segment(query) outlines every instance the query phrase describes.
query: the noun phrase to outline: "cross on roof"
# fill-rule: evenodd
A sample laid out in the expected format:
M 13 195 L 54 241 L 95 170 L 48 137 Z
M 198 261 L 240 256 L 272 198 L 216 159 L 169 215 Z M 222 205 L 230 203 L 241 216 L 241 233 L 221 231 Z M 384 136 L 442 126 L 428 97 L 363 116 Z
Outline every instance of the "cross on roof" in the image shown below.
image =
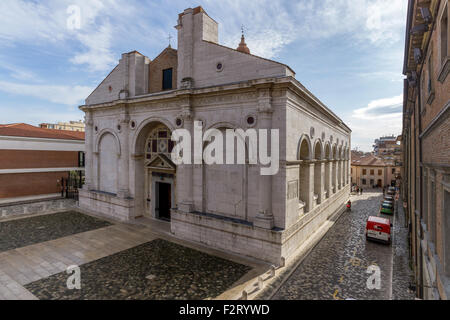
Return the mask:
M 169 47 L 171 47 L 171 39 L 173 38 L 170 33 L 168 37 L 169 43 Z

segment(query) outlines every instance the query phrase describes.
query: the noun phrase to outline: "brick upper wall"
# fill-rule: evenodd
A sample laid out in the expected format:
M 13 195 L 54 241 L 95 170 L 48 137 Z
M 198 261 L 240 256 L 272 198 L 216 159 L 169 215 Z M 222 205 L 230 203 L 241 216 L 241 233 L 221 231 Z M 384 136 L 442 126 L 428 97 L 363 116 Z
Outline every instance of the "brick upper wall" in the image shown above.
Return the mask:
M 4 174 L 0 175 L 0 198 L 9 198 L 27 196 L 31 196 L 48 194 L 59 193 L 62 188 L 58 185 L 58 181 L 60 181 L 61 177 L 68 178 L 68 172 L 54 172 L 52 173 L 37 173 L 15 174 Z
M 178 63 L 177 50 L 170 48 L 166 48 L 161 54 L 150 63 L 149 70 L 149 93 L 154 93 L 164 91 L 162 90 L 163 78 L 163 70 L 171 68 L 173 69 L 172 78 L 172 89 L 177 89 L 177 65 Z
M 47 151 L 25 150 L 0 150 L 0 169 L 14 169 L 37 168 L 49 168 L 72 167 L 78 167 L 78 152 L 68 151 Z

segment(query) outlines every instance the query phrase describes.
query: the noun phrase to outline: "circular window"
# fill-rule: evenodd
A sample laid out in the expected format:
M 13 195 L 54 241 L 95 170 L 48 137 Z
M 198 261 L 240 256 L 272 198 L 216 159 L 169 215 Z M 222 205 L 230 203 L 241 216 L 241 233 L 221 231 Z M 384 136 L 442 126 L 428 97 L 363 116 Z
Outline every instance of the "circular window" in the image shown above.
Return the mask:
M 94 128 L 95 132 L 98 132 L 98 127 L 96 125 Z
M 248 115 L 246 118 L 246 124 L 250 127 L 251 127 L 255 126 L 256 122 L 256 117 L 253 115 Z
M 223 70 L 223 66 L 224 67 L 222 62 L 218 62 L 216 65 L 216 70 L 219 72 Z
M 121 131 L 121 126 L 119 123 L 117 126 L 117 130 L 120 131 Z
M 136 125 L 135 121 L 131 121 L 130 125 L 132 129 L 135 129 Z
M 181 127 L 183 124 L 183 120 L 181 118 L 177 118 L 175 121 L 175 123 L 177 127 Z

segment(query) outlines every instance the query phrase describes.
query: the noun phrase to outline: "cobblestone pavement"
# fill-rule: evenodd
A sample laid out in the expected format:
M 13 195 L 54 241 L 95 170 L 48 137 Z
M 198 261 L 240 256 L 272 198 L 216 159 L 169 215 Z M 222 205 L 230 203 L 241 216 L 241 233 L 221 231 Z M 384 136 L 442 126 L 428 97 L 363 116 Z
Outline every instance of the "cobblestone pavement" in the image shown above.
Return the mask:
M 21 235 L 26 241 L 14 242 L 16 248 L 0 252 L 0 300 L 71 299 L 198 299 L 222 297 L 234 297 L 235 293 L 250 280 L 266 270 L 266 265 L 233 256 L 207 248 L 184 242 L 171 236 L 169 224 L 156 221 L 143 221 L 132 224 L 105 221 L 88 215 L 73 212 L 72 216 L 65 214 L 57 214 L 12 220 L 20 222 L 25 226 L 43 226 L 35 221 L 44 222 L 46 232 L 30 231 L 29 235 Z M 70 274 L 66 273 L 68 266 L 80 265 L 82 289 L 68 292 L 66 285 Z M 68 220 L 61 221 L 62 216 Z M 25 229 L 18 230 L 24 233 Z M 63 227 L 56 224 L 61 223 Z
M 369 215 L 379 215 L 379 208 L 383 192 L 365 191 L 363 195 L 351 196 L 352 211 L 344 213 L 341 217 L 312 251 L 302 262 L 271 299 L 280 300 L 337 300 L 350 299 L 363 300 L 404 299 L 413 298 L 407 293 L 408 281 L 408 276 L 404 274 L 408 264 L 407 243 L 403 228 L 397 227 L 397 217 L 381 215 L 392 219 L 395 226 L 392 246 L 379 243 L 365 241 L 365 224 Z M 368 273 L 367 268 L 372 265 L 379 266 L 381 273 L 381 288 L 369 290 L 366 283 L 373 273 Z M 393 278 L 393 261 L 395 265 L 395 275 Z M 401 255 L 395 258 L 393 252 Z
M 71 299 L 109 299 L 159 299 L 200 299 L 213 298 L 219 295 L 249 271 L 250 267 L 213 256 L 160 239 L 155 240 L 81 266 L 81 290 L 69 290 L 66 284 L 68 277 L 67 273 L 63 272 L 24 286 L 39 299 L 54 299 L 58 300 Z
M 86 215 L 73 211 L 65 212 L 11 220 L 0 222 L 0 252 L 22 247 L 67 236 L 100 228 L 106 227 L 111 225 L 111 223 Z
M 393 300 L 411 300 L 415 298 L 415 294 L 408 289 L 410 283 L 414 283 L 414 276 L 410 266 L 408 239 L 408 227 L 406 224 L 406 217 L 400 201 L 397 204 L 398 209 L 396 212 L 394 230 L 396 236 L 393 240 L 394 259 L 393 272 Z

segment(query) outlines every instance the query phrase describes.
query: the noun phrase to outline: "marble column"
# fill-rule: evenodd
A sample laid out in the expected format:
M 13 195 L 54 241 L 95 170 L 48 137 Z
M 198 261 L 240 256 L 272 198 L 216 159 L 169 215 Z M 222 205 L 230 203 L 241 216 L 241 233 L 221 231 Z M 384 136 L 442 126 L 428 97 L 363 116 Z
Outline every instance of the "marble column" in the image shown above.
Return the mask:
M 333 160 L 333 192 L 336 193 L 337 193 L 338 189 L 338 160 Z
M 274 218 L 272 210 L 272 175 L 263 175 L 259 174 L 259 187 L 258 185 L 259 192 L 259 209 L 254 221 L 254 226 L 266 229 L 272 229 L 274 226 Z M 270 142 L 270 130 L 272 127 L 272 117 L 273 111 L 271 103 L 271 95 L 270 88 L 264 88 L 259 90 L 258 95 L 259 114 L 258 119 L 259 124 L 258 129 L 268 129 L 268 151 L 273 147 L 280 147 L 278 146 L 272 146 Z
M 127 110 L 125 109 L 119 120 L 118 129 L 120 125 L 119 135 L 121 147 L 121 151 L 119 159 L 118 192 L 118 197 L 123 198 L 127 198 L 130 196 L 129 179 L 129 164 L 130 160 L 129 145 L 129 116 Z
M 325 166 L 326 164 L 326 170 L 325 174 L 326 184 L 327 198 L 330 198 L 332 194 L 332 162 L 331 160 L 327 160 Z
M 323 202 L 324 198 L 324 188 L 325 176 L 324 178 L 325 170 L 325 162 L 321 160 L 317 160 L 314 164 L 314 193 L 318 195 L 317 204 L 319 204 Z
M 189 98 L 186 102 L 188 104 L 184 106 L 181 116 L 183 120 L 184 128 L 190 132 L 191 136 L 191 164 L 182 164 L 177 167 L 177 181 L 180 199 L 178 206 L 179 210 L 186 212 L 194 212 L 193 183 L 193 173 L 194 169 L 193 158 L 193 145 L 194 131 L 193 114 L 191 110 L 189 102 Z
M 94 155 L 93 153 L 94 149 L 93 136 L 93 120 L 91 111 L 86 111 L 85 120 L 85 183 L 83 187 L 84 190 L 91 190 L 94 188 L 93 179 L 93 163 L 94 163 L 93 159 Z
M 301 164 L 300 183 L 300 190 L 301 198 L 305 203 L 305 212 L 311 211 L 314 207 L 314 164 L 310 161 L 305 161 Z

